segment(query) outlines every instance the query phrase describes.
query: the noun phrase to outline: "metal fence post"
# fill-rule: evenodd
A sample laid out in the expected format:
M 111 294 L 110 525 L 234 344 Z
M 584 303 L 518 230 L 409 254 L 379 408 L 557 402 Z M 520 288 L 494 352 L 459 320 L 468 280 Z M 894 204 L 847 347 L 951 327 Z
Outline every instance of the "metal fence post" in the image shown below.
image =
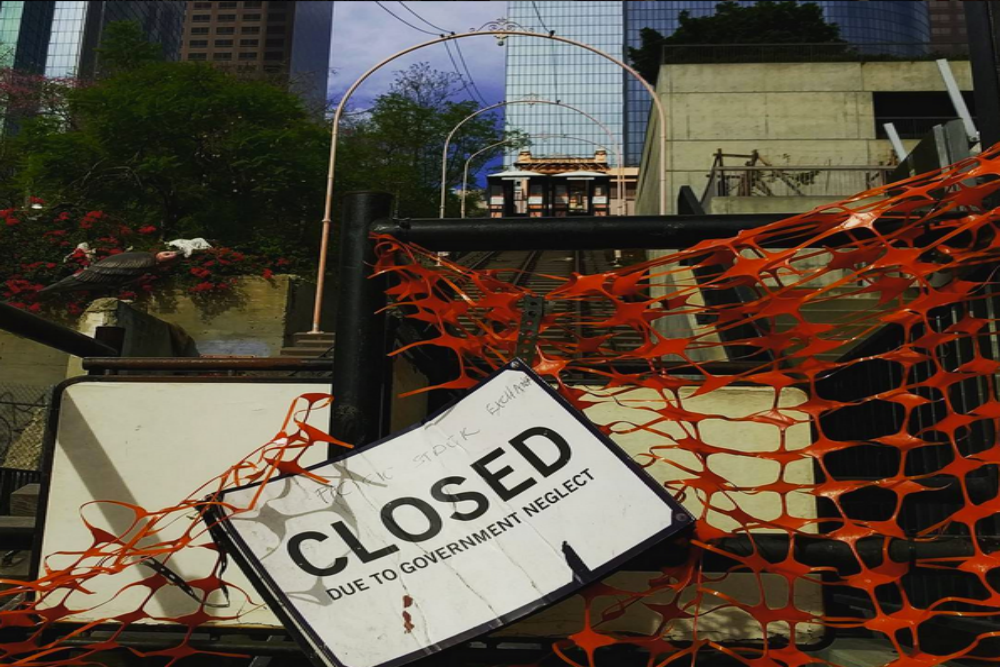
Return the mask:
M 386 306 L 385 279 L 371 279 L 375 258 L 374 245 L 370 239 L 370 229 L 373 222 L 390 216 L 392 196 L 384 192 L 364 191 L 346 193 L 340 235 L 338 302 L 335 335 L 333 383 L 334 403 L 330 421 L 331 436 L 354 445 L 366 445 L 382 437 L 383 384 L 386 376 L 387 352 L 386 317 L 380 311 Z M 339 447 L 331 446 L 331 455 L 342 451 Z

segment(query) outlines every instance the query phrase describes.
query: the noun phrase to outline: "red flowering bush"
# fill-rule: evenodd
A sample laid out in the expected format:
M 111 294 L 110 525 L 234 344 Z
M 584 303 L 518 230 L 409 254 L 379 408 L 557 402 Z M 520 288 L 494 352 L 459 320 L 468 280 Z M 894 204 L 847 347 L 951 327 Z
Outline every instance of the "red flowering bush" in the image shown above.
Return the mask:
M 136 228 L 101 211 L 76 212 L 47 210 L 41 200 L 30 198 L 28 208 L 0 210 L 0 298 L 17 307 L 34 312 L 50 309 L 74 315 L 81 313 L 89 301 L 100 296 L 116 296 L 122 299 L 140 299 L 154 291 L 158 282 L 170 277 L 175 285 L 195 295 L 208 295 L 230 291 L 239 276 L 251 275 L 269 277 L 290 263 L 283 257 L 269 258 L 224 247 L 198 252 L 164 269 L 154 270 L 134 282 L 123 285 L 117 293 L 101 292 L 73 292 L 49 296 L 39 294 L 43 288 L 79 271 L 96 261 L 130 250 L 156 252 L 167 249 L 157 237 L 157 228 L 151 224 Z

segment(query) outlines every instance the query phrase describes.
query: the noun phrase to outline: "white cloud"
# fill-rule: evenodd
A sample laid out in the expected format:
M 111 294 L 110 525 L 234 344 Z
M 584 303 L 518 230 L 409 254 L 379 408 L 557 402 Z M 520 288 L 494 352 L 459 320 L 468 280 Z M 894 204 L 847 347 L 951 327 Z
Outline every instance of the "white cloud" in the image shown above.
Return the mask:
M 433 39 L 440 31 L 421 21 L 397 1 L 382 1 L 383 5 L 402 19 L 433 34 L 426 34 L 406 25 L 373 2 L 365 1 L 335 2 L 330 66 L 334 69 L 329 88 L 331 97 L 337 100 L 358 77 L 381 60 L 403 49 Z M 467 66 L 482 95 L 491 103 L 503 99 L 505 51 L 497 46 L 493 37 L 484 36 L 461 39 L 451 43 L 453 55 L 461 70 L 461 63 L 455 53 L 455 44 L 459 44 Z M 506 15 L 506 2 L 490 1 L 462 2 L 412 1 L 404 4 L 431 23 L 447 31 L 464 32 Z M 401 57 L 384 66 L 361 85 L 353 99 L 356 106 L 361 106 L 389 88 L 396 72 L 414 63 L 425 61 L 441 71 L 453 71 L 454 68 L 443 43 L 424 48 Z

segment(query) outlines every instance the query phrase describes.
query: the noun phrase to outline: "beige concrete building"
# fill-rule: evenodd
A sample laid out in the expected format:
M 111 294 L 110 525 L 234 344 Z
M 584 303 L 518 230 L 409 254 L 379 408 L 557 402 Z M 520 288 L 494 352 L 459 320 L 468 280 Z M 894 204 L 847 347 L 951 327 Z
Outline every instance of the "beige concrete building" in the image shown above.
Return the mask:
M 876 185 L 879 173 L 896 161 L 881 124 L 890 121 L 899 126 L 907 149 L 934 123 L 947 120 L 935 114 L 950 112 L 945 86 L 934 61 L 714 64 L 665 65 L 661 70 L 656 90 L 666 109 L 668 152 L 661 167 L 658 146 L 658 124 L 655 113 L 651 119 L 639 176 L 636 214 L 658 213 L 658 169 L 666 169 L 670 213 L 675 212 L 677 192 L 682 185 L 691 186 L 712 212 L 801 212 Z M 950 65 L 963 92 L 973 89 L 968 61 L 954 61 Z M 725 187 L 717 186 L 719 153 L 728 157 Z M 767 169 L 771 166 L 784 166 L 785 170 Z

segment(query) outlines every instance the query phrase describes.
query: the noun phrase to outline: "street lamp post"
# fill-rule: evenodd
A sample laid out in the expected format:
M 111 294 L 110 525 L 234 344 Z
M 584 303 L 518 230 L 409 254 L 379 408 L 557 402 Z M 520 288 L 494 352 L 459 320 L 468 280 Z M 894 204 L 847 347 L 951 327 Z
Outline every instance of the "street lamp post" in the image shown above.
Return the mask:
M 439 218 L 445 217 L 445 210 L 447 186 L 447 168 L 448 150 L 451 140 L 457 132 L 465 123 L 482 114 L 501 107 L 517 104 L 545 104 L 565 108 L 579 113 L 600 127 L 608 137 L 610 143 L 614 148 L 618 173 L 617 182 L 619 215 L 621 216 L 624 196 L 623 189 L 623 170 L 621 146 L 609 128 L 602 122 L 590 114 L 579 108 L 562 102 L 532 98 L 527 98 L 518 100 L 504 101 L 480 109 L 467 116 L 454 126 L 447 136 L 442 150 Z
M 510 138 L 492 144 L 474 153 L 467 158 L 464 164 L 463 170 L 462 191 L 460 217 L 464 219 L 466 216 L 466 197 L 469 167 L 472 160 L 476 157 L 485 152 L 504 144 L 516 142 L 519 138 Z M 588 139 L 563 135 L 546 135 L 536 135 L 533 139 L 543 139 L 556 138 L 574 140 L 585 142 L 607 151 L 608 147 Z M 619 211 L 621 207 L 621 200 L 619 200 Z
M 506 20 L 487 23 L 482 29 L 461 33 L 444 35 L 404 49 L 384 59 L 366 71 L 350 86 L 337 106 L 331 125 L 331 139 L 320 253 L 318 265 L 317 285 L 311 333 L 320 333 L 320 322 L 327 257 L 327 248 L 329 243 L 337 142 L 340 122 L 347 104 L 357 88 L 373 74 L 387 64 L 409 53 L 430 46 L 466 38 L 488 35 L 495 36 L 501 44 L 503 39 L 516 36 L 551 40 L 579 47 L 614 63 L 640 83 L 650 95 L 658 116 L 658 135 L 660 155 L 659 167 L 659 211 L 661 215 L 666 215 L 668 198 L 666 187 L 667 145 L 666 136 L 666 111 L 654 88 L 632 67 L 597 48 L 581 42 L 549 33 L 545 34 L 532 32 Z

